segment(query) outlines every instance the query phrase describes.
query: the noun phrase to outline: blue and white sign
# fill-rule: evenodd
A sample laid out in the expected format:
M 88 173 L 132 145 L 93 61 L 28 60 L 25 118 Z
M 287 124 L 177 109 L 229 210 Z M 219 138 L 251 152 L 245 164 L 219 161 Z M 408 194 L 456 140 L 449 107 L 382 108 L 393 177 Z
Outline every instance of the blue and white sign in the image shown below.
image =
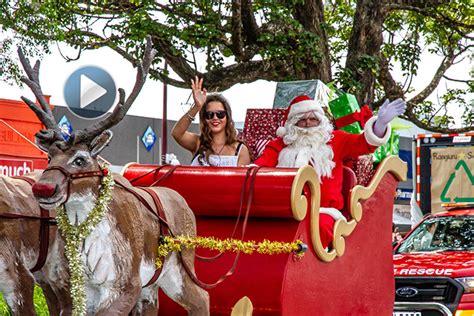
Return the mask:
M 413 192 L 413 190 L 412 189 L 398 188 L 397 187 L 396 194 L 396 199 L 399 200 L 404 200 L 408 201 L 411 199 Z
M 59 129 L 60 128 L 63 138 L 67 141 L 72 133 L 73 128 L 65 115 L 63 115 L 58 124 Z
M 150 126 L 148 126 L 145 132 L 142 137 L 142 141 L 147 151 L 151 151 L 152 148 L 156 141 L 156 136 L 154 132 Z

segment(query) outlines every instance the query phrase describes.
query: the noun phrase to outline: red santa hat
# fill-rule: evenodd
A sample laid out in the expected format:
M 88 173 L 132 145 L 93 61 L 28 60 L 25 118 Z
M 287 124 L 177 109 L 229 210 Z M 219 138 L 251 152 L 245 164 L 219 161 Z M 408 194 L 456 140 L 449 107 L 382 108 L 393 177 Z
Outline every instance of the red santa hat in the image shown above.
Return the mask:
M 325 116 L 322 106 L 320 102 L 316 101 L 305 95 L 300 95 L 302 96 L 298 96 L 291 101 L 290 105 L 287 110 L 282 126 L 278 128 L 276 132 L 277 136 L 282 137 L 287 133 L 285 126 L 286 126 L 288 120 L 290 120 L 295 116 L 299 114 L 305 113 L 309 111 L 315 111 L 319 114 Z

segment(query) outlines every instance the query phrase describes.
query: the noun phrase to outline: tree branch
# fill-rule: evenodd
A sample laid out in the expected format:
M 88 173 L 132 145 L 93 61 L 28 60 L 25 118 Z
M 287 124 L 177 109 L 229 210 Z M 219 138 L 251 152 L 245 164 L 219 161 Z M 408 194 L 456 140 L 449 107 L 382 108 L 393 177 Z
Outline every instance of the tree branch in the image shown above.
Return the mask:
M 255 15 L 254 14 L 251 0 L 241 0 L 242 5 L 241 6 L 241 11 L 243 31 L 244 31 L 247 45 L 251 45 L 256 44 L 259 36 L 259 28 L 255 19 Z
M 423 102 L 436 88 L 447 69 L 452 65 L 456 57 L 463 53 L 467 49 L 463 49 L 455 54 L 453 50 L 445 57 L 440 65 L 437 70 L 430 83 L 419 93 L 410 100 L 411 103 L 416 104 Z
M 445 75 L 443 75 L 443 78 L 447 79 L 447 80 L 456 82 L 465 83 L 469 83 L 474 81 L 474 80 L 467 80 L 457 79 L 451 78 Z
M 232 16 L 231 20 L 232 30 L 231 37 L 232 41 L 231 46 L 232 51 L 235 56 L 237 62 L 242 61 L 243 47 L 242 31 L 241 14 L 241 0 L 233 0 L 232 3 Z
M 247 83 L 254 82 L 256 78 L 272 81 L 279 81 L 282 77 L 286 77 L 293 73 L 293 65 L 290 60 L 279 59 L 277 60 L 270 60 L 248 61 L 213 70 L 203 75 L 206 85 L 210 91 L 222 91 L 227 89 L 238 83 Z
M 443 4 L 438 0 L 398 0 L 396 1 L 387 1 L 386 7 L 389 11 L 398 10 L 407 10 L 419 12 L 419 13 L 424 12 L 428 12 L 427 10 L 437 9 L 436 8 Z
M 187 60 L 175 51 L 172 50 L 173 44 L 166 40 L 161 38 L 153 37 L 154 46 L 161 54 L 176 74 L 186 82 L 197 76 L 201 78 L 204 77 L 202 73 L 199 72 L 194 69 L 188 64 Z
M 383 43 L 383 25 L 388 12 L 385 7 L 384 1 L 358 0 L 353 20 L 353 25 L 348 45 L 348 53 L 346 63 L 346 69 L 352 73 L 352 79 L 363 87 L 358 90 L 356 95 L 359 103 L 363 103 L 374 100 L 375 96 L 375 79 L 372 68 L 364 62 L 364 58 L 373 59 L 380 64 L 380 49 Z M 348 90 L 353 88 L 348 84 L 342 88 Z
M 316 62 L 310 58 L 306 61 L 307 67 L 303 67 L 304 75 L 298 77 L 305 79 L 319 79 L 325 82 L 329 82 L 332 80 L 330 59 L 329 45 L 327 33 L 323 26 L 325 25 L 324 10 L 324 6 L 322 0 L 314 0 L 312 1 L 306 1 L 296 4 L 294 11 L 295 18 L 303 27 L 307 31 L 316 34 L 319 38 L 318 47 L 314 48 L 321 54 L 321 58 Z
M 204 18 L 202 15 L 192 13 L 188 13 L 184 14 L 184 13 L 176 9 L 174 5 L 171 7 L 167 5 L 161 4 L 160 5 L 159 1 L 155 1 L 154 5 L 155 5 L 163 11 L 165 11 L 172 15 L 191 20 L 200 20 Z
M 88 46 L 94 46 L 94 50 L 100 47 L 108 47 L 120 54 L 123 58 L 127 60 L 136 68 L 139 64 L 141 62 L 123 49 L 115 44 L 114 43 L 118 38 L 114 37 L 104 38 L 99 35 L 95 33 L 86 31 L 82 31 L 81 34 L 99 40 Z M 165 75 L 161 72 L 157 70 L 150 67 L 149 73 L 154 77 L 163 82 L 177 87 L 184 88 L 189 88 L 189 84 L 190 83 L 173 79 Z M 194 72 L 197 73 L 197 71 Z M 198 75 L 201 76 L 201 74 Z
M 434 132 L 443 133 L 463 133 L 467 132 L 472 131 L 472 126 L 470 126 L 459 128 L 448 128 L 431 126 L 419 120 L 415 113 L 414 112 L 409 110 L 410 107 L 412 109 L 418 105 L 416 104 L 411 103 L 413 102 L 408 101 L 407 104 L 407 109 L 404 114 L 405 119 L 406 118 L 417 126 L 423 129 Z
M 164 83 L 166 83 L 177 87 L 184 88 L 189 88 L 189 82 L 186 82 L 173 79 L 165 75 L 161 72 L 158 70 L 151 68 L 149 70 L 150 75 L 151 75 Z M 127 60 L 135 67 L 138 65 L 138 60 L 121 48 L 117 46 L 113 45 L 109 45 L 108 47 L 109 47 L 118 53 L 124 58 Z
M 238 83 L 249 83 L 255 81 L 255 77 L 265 80 L 275 81 L 280 80 L 282 76 L 287 76 L 292 73 L 293 65 L 287 61 L 283 60 L 259 61 L 250 61 L 242 62 L 225 67 L 212 70 L 204 74 L 197 71 L 191 68 L 184 58 L 177 56 L 170 51 L 171 46 L 157 40 L 159 44 L 155 43 L 154 47 L 160 52 L 173 70 L 184 81 L 175 80 L 164 75 L 159 71 L 155 69 L 150 69 L 149 73 L 153 76 L 164 82 L 180 88 L 189 88 L 189 81 L 196 76 L 203 78 L 209 91 L 222 91 L 227 89 Z M 102 38 L 103 42 L 101 44 L 109 47 L 117 52 L 135 66 L 138 65 L 138 61 L 123 49 Z M 95 34 L 94 36 L 101 37 Z
M 454 56 L 447 60 L 445 59 L 438 69 L 431 83 L 418 95 L 407 102 L 407 108 L 404 114 L 406 118 L 420 128 L 435 132 L 444 133 L 460 133 L 469 131 L 473 127 L 466 127 L 455 129 L 439 127 L 434 127 L 420 120 L 415 113 L 414 109 L 432 93 L 434 89 L 432 85 L 433 84 L 437 86 L 440 80 L 438 72 L 442 71 L 449 64 L 449 60 L 453 61 L 460 54 L 451 54 Z M 392 100 L 400 97 L 403 98 L 404 94 L 401 88 L 391 75 L 389 68 L 389 64 L 387 58 L 381 58 L 381 71 L 378 78 L 384 89 L 387 98 Z M 381 101 L 376 103 L 375 109 L 382 102 Z
M 410 4 L 403 4 L 399 1 L 396 3 L 392 3 L 388 5 L 388 9 L 392 11 L 393 10 L 404 10 L 416 12 L 420 14 L 425 16 L 430 17 L 445 24 L 454 28 L 459 27 L 466 28 L 474 31 L 474 25 L 464 23 L 459 21 L 453 20 L 448 17 L 437 11 L 432 12 L 434 8 L 430 7 L 424 7 L 426 6 L 420 7 L 414 6 L 410 0 L 406 1 Z M 423 0 L 420 1 L 423 2 Z
M 391 100 L 404 97 L 404 93 L 402 88 L 393 78 L 390 72 L 390 65 L 388 59 L 382 56 L 380 58 L 380 71 L 378 77 L 379 83 L 383 86 L 386 98 L 391 99 Z

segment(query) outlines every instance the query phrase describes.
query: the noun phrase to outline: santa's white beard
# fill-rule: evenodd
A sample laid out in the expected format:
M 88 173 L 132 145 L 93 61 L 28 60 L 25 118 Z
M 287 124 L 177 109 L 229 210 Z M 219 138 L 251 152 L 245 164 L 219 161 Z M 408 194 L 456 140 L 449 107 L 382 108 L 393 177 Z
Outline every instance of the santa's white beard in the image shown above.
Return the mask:
M 279 152 L 278 167 L 298 168 L 309 164 L 313 166 L 320 178 L 323 177 L 330 177 L 335 164 L 332 160 L 334 156 L 332 148 L 326 143 L 330 140 L 331 134 L 327 127 L 321 125 L 317 127 L 307 128 L 300 128 L 296 126 L 288 126 L 286 127 L 289 132 L 283 139 L 287 146 Z

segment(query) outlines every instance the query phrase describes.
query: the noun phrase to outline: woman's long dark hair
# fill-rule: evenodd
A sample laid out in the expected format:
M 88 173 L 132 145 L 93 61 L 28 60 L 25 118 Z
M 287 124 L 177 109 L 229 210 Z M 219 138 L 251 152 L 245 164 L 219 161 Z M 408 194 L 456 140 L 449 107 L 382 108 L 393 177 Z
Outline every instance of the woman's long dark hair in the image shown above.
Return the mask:
M 201 132 L 200 137 L 200 145 L 196 153 L 198 157 L 200 163 L 203 164 L 203 158 L 209 164 L 209 155 L 216 154 L 212 147 L 213 138 L 211 130 L 205 118 L 205 112 L 207 111 L 207 107 L 210 102 L 219 102 L 223 104 L 227 119 L 227 123 L 225 127 L 226 145 L 231 145 L 239 141 L 235 127 L 235 124 L 232 118 L 232 112 L 229 103 L 226 98 L 219 94 L 211 94 L 207 96 L 206 101 L 203 106 L 199 113 L 200 121 L 200 128 Z

